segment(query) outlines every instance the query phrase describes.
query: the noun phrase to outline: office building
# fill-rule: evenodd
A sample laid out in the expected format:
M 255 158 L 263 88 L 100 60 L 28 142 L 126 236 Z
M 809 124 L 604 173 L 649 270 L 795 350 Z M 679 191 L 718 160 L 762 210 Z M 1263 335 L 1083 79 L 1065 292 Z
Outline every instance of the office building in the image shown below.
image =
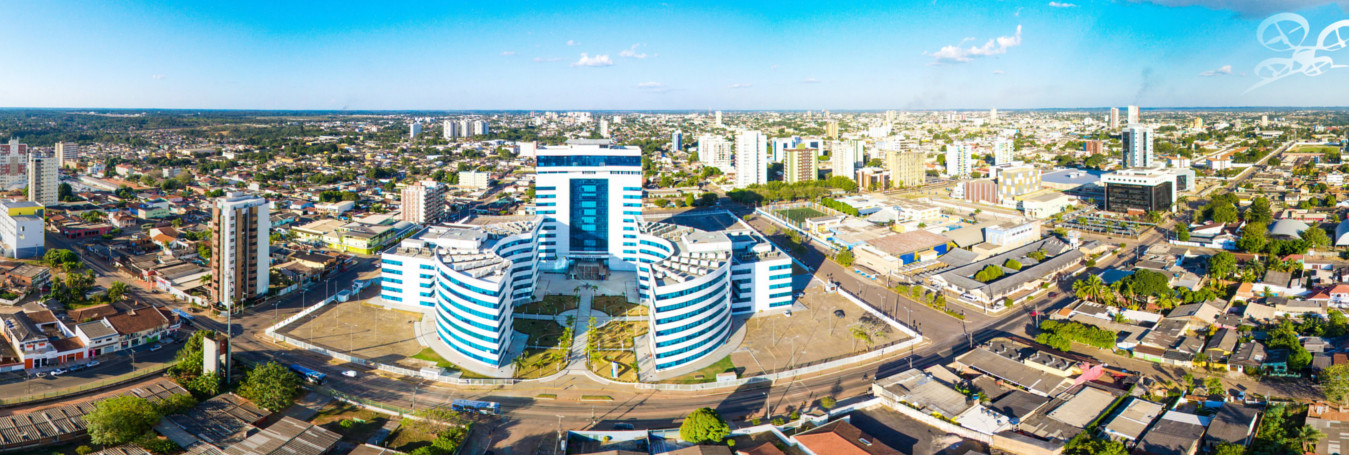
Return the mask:
M 59 202 L 57 193 L 59 182 L 57 158 L 44 156 L 32 152 L 28 157 L 27 169 L 28 187 L 28 200 L 47 206 L 57 205 Z
M 784 181 L 788 183 L 792 183 L 816 180 L 818 175 L 817 162 L 818 164 L 818 150 L 814 149 L 799 148 L 788 150 L 784 164 Z
M 945 152 L 946 164 L 946 172 L 949 177 L 954 178 L 961 178 L 969 176 L 972 171 L 972 149 L 970 145 L 962 143 L 963 144 L 950 144 Z
M 25 144 L 19 143 L 17 139 L 12 138 L 7 144 L 0 143 L 0 187 L 9 187 L 26 184 L 28 180 L 27 166 L 29 147 Z
M 776 138 L 769 139 L 771 146 L 771 156 L 769 162 L 784 162 L 787 150 L 798 148 L 808 148 L 820 150 L 826 147 L 826 142 L 820 138 L 809 138 L 798 136 L 791 136 L 793 137 Z
M 479 136 L 486 135 L 490 134 L 490 127 L 488 122 L 483 120 L 476 120 L 472 122 L 472 135 Z
M 892 185 L 896 187 L 914 187 L 921 186 L 926 183 L 925 162 L 925 153 L 919 151 L 911 152 L 896 150 L 887 151 L 886 159 Z
M 735 170 L 734 148 L 734 144 L 717 135 L 703 135 L 699 137 L 698 146 L 699 161 L 707 166 L 715 167 L 725 173 Z
M 78 159 L 78 145 L 73 142 L 62 142 L 55 144 L 55 155 L 57 159 L 58 168 L 74 167 Z
M 999 166 L 1011 164 L 1014 160 L 1013 142 L 1009 139 L 1003 138 L 994 139 L 993 145 L 994 153 L 994 164 Z
M 441 221 L 445 213 L 445 197 L 446 186 L 432 180 L 426 180 L 417 182 L 404 188 L 401 195 L 401 220 L 422 225 L 432 224 Z
M 44 207 L 36 202 L 28 201 L 2 201 L 0 205 L 0 254 L 8 258 L 21 258 L 40 257 L 45 253 L 44 246 Z
M 622 260 L 624 248 L 620 239 L 636 230 L 637 216 L 641 215 L 643 185 L 640 148 L 632 146 L 614 146 L 607 140 L 572 140 L 565 146 L 539 147 L 537 161 L 536 200 L 537 214 L 545 216 L 544 234 L 556 237 L 540 252 L 545 260 L 558 262 L 579 261 L 602 263 L 615 270 L 633 270 L 632 266 Z
M 834 142 L 830 156 L 831 172 L 831 176 L 843 176 L 851 179 L 855 178 L 855 173 L 858 162 L 863 158 L 863 142 L 856 140 L 845 142 Z
M 1105 152 L 1105 148 L 1104 141 L 1098 140 L 1087 140 L 1083 142 L 1083 151 L 1089 155 L 1102 154 Z
M 600 118 L 599 123 L 598 129 L 600 137 L 609 138 L 609 125 L 608 121 L 604 118 Z
M 736 165 L 736 188 L 743 188 L 755 184 L 766 184 L 768 180 L 767 162 L 765 158 L 766 146 L 766 137 L 758 131 L 742 131 L 736 139 L 736 151 L 735 155 Z
M 1202 130 L 1205 126 L 1204 121 L 1202 117 L 1197 117 L 1192 120 L 1192 128 L 1198 130 Z
M 681 130 L 677 130 L 671 133 L 671 151 L 683 151 L 683 138 L 684 136 Z
M 995 182 L 991 179 L 980 179 L 963 182 L 964 197 L 968 202 L 993 204 L 998 202 L 998 188 Z
M 1119 109 L 1116 107 L 1111 107 L 1109 113 L 1108 125 L 1109 129 L 1113 130 L 1119 127 L 1120 124 L 1119 119 Z
M 495 368 L 511 364 L 513 307 L 532 301 L 541 272 L 568 272 L 562 280 L 603 278 L 611 270 L 636 271 L 638 300 L 650 309 L 648 347 L 657 372 L 707 359 L 730 338 L 734 313 L 744 315 L 791 306 L 791 259 L 730 214 L 703 214 L 678 222 L 645 220 L 642 211 L 641 149 L 611 145 L 608 141 L 572 140 L 565 146 L 538 149 L 537 213 L 529 217 L 482 217 L 458 224 L 433 227 L 382 255 L 381 298 L 388 305 L 416 309 L 429 308 L 435 313 L 438 337 L 474 366 Z M 730 227 L 714 232 L 691 228 L 705 217 L 725 216 Z
M 1153 137 L 1153 132 L 1151 128 L 1131 123 L 1122 133 L 1122 158 L 1123 166 L 1127 168 L 1140 168 L 1153 167 L 1155 163 Z
M 455 121 L 451 120 L 445 120 L 443 123 L 443 130 L 442 134 L 444 139 L 449 140 L 463 136 L 463 134 L 459 128 L 459 124 Z
M 891 171 L 875 167 L 866 167 L 857 170 L 855 180 L 860 189 L 873 191 L 884 190 L 891 187 Z
M 410 139 L 414 139 L 422 133 L 423 128 L 421 124 L 417 122 L 415 122 L 410 125 Z
M 839 139 L 839 121 L 831 119 L 826 122 L 826 137 L 833 139 Z
M 269 287 L 270 245 L 269 233 L 270 227 L 269 205 L 266 199 L 238 192 L 232 192 L 223 197 L 215 199 L 213 203 L 211 227 L 212 237 L 212 254 L 210 259 L 212 296 L 215 303 L 226 308 L 231 308 L 239 303 L 265 295 Z
M 1034 166 L 1027 164 L 1020 164 L 994 167 L 993 172 L 997 179 L 999 200 L 1005 201 L 1041 190 L 1040 170 Z
M 1151 211 L 1165 212 L 1171 210 L 1177 199 L 1177 192 L 1175 188 L 1177 176 L 1160 169 L 1127 169 L 1102 176 L 1101 181 L 1105 188 L 1105 209 L 1112 212 L 1142 214 Z
M 460 171 L 458 174 L 458 186 L 462 187 L 480 189 L 484 189 L 490 187 L 491 173 L 483 171 Z
M 1134 105 L 1127 106 L 1127 123 L 1125 124 L 1131 125 L 1139 123 L 1139 107 Z
M 565 236 L 550 235 L 548 214 L 529 217 L 483 217 L 456 224 L 432 227 L 382 255 L 381 297 L 385 305 L 415 310 L 432 309 L 440 339 L 475 365 L 495 368 L 511 364 L 513 307 L 532 301 L 541 273 L 567 272 L 569 279 L 581 267 L 567 262 L 546 260 L 550 244 Z M 732 315 L 748 315 L 791 306 L 791 259 L 729 214 L 713 215 L 726 217 L 733 225 L 721 231 L 704 231 L 686 226 L 691 221 L 676 221 L 679 217 L 653 222 L 639 221 L 636 229 L 622 234 L 628 268 L 637 270 L 638 300 L 650 309 L 648 346 L 658 372 L 701 360 L 724 345 L 731 335 Z

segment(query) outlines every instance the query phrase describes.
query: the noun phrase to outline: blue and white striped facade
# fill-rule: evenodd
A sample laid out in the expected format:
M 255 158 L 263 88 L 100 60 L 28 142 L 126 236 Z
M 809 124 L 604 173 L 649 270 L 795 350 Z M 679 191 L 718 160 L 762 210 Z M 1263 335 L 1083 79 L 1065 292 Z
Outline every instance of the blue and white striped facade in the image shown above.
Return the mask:
M 454 350 L 473 360 L 492 367 L 499 367 L 510 362 L 506 355 L 510 350 L 514 304 L 530 302 L 533 294 L 540 261 L 538 234 L 543 220 L 537 217 L 530 220 L 498 223 L 483 226 L 457 225 L 430 228 L 418 238 L 403 241 L 397 249 L 382 255 L 382 298 L 387 304 L 418 308 L 433 307 L 438 336 Z
M 791 304 L 791 258 L 773 249 L 772 245 L 752 234 L 738 233 L 706 232 L 670 223 L 645 223 L 639 238 L 638 270 L 639 292 L 644 304 L 650 307 L 648 341 L 657 371 L 680 367 L 704 358 L 725 344 L 733 330 L 732 315 L 749 314 L 772 309 L 784 309 Z M 781 290 L 772 294 L 756 292 L 760 288 Z

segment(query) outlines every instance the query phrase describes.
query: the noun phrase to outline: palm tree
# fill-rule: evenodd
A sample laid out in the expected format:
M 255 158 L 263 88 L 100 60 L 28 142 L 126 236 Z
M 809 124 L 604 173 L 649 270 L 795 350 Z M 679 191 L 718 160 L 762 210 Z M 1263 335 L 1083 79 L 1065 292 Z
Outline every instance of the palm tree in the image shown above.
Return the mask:
M 1074 282 L 1072 287 L 1074 292 L 1077 297 L 1099 303 L 1105 296 L 1109 292 L 1109 288 L 1099 276 L 1091 274 L 1088 278 Z
M 1325 434 L 1311 425 L 1302 425 L 1292 439 L 1299 444 L 1299 449 L 1305 449 L 1308 445 L 1312 446 L 1314 451 L 1316 444 Z
M 114 303 L 120 301 L 122 297 L 126 294 L 127 288 L 127 284 L 120 281 L 115 281 L 110 285 L 107 294 L 110 303 Z

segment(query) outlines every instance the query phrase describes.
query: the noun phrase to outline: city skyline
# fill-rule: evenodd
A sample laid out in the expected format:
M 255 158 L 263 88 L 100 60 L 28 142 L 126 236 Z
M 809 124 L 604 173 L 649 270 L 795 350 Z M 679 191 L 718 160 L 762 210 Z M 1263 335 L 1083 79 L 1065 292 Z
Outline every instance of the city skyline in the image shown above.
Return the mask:
M 1180 107 L 1278 106 L 1344 106 L 1333 94 L 1349 72 L 1332 68 L 1317 77 L 1298 74 L 1243 93 L 1257 83 L 1256 65 L 1281 55 L 1256 42 L 1257 26 L 1272 13 L 1293 12 L 1307 18 L 1312 36 L 1345 15 L 1342 5 L 1331 1 L 1237 2 L 1210 0 L 1136 0 L 975 4 L 938 2 L 858 3 L 821 10 L 809 4 L 759 4 L 663 3 L 643 6 L 447 5 L 415 10 L 354 3 L 323 10 L 256 3 L 205 6 L 133 2 L 71 6 L 43 4 L 8 6 L 12 25 L 0 31 L 0 40 L 20 45 L 0 48 L 0 57 L 23 69 L 0 76 L 0 107 L 322 110 L 721 110 L 1027 109 L 1138 105 Z

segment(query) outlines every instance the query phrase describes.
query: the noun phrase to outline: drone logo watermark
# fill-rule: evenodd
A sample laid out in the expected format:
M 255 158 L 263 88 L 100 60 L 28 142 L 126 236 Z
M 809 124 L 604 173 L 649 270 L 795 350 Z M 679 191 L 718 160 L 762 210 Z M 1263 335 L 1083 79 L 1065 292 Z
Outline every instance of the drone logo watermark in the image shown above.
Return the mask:
M 1321 75 L 1328 69 L 1349 67 L 1349 65 L 1336 65 L 1330 56 L 1316 55 L 1320 52 L 1333 52 L 1345 48 L 1349 43 L 1349 20 L 1343 20 L 1333 23 L 1321 31 L 1314 45 L 1304 45 L 1311 33 L 1308 23 L 1304 17 L 1291 13 L 1280 13 L 1269 17 L 1260 24 L 1257 31 L 1257 40 L 1265 47 L 1276 52 L 1289 52 L 1288 58 L 1277 57 L 1264 60 L 1255 66 L 1254 74 L 1261 80 L 1247 89 L 1245 93 L 1272 82 L 1297 74 L 1313 77 Z

